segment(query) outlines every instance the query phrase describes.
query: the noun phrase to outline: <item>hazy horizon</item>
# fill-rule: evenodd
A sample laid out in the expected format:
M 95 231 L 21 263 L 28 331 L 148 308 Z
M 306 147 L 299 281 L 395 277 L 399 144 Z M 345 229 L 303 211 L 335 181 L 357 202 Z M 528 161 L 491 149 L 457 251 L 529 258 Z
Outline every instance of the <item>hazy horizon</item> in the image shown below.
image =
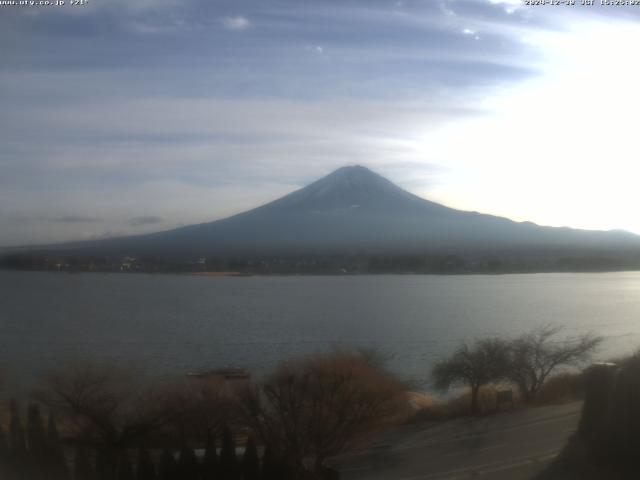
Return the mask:
M 292 191 L 286 193 L 280 197 L 271 199 L 238 212 L 233 212 L 228 216 L 221 218 L 210 219 L 209 221 L 202 222 L 205 224 L 212 223 L 244 213 L 261 210 L 264 207 L 275 205 L 286 198 L 288 200 L 296 195 L 300 193 L 306 192 L 317 183 L 326 182 L 340 172 L 355 169 L 359 169 L 358 176 L 360 171 L 364 170 L 370 172 L 365 176 L 377 177 L 386 180 L 390 180 L 383 177 L 378 177 L 378 173 L 363 165 L 346 165 L 337 169 L 318 179 L 316 179 L 310 183 Z M 122 235 L 105 235 L 87 240 L 98 240 L 114 238 L 118 238 L 132 236 L 131 234 L 123 233 Z M 33 243 L 35 244 L 12 245 L 7 248 L 15 248 L 35 246 L 46 246 L 46 244 L 40 243 Z M 625 231 L 621 229 L 599 230 L 595 229 L 573 229 L 576 230 L 581 230 L 598 232 L 599 231 L 624 232 Z M 147 233 L 159 233 L 174 230 L 165 228 L 161 230 L 146 232 L 137 235 L 144 235 Z M 457 210 L 449 210 L 450 213 L 458 212 L 471 212 L 473 211 Z M 372 184 L 364 188 L 381 188 Z M 497 230 L 498 235 L 504 234 L 499 227 Z M 87 239 L 73 239 L 72 238 L 71 243 L 75 241 L 82 241 Z M 380 217 L 378 220 L 384 224 L 384 217 Z M 423 200 L 430 200 L 428 199 L 417 195 L 417 197 Z M 376 191 L 376 194 L 382 194 L 384 197 L 383 191 Z M 536 225 L 535 223 L 528 221 L 523 221 L 526 223 Z M 400 189 L 400 191 L 411 193 L 404 189 Z M 384 202 L 389 200 L 385 198 L 380 199 Z M 438 205 L 442 205 L 448 208 L 445 204 L 435 204 Z M 63 241 L 58 244 L 65 244 L 65 241 Z M 335 181 L 331 181 L 328 183 L 335 183 Z M 483 214 L 485 212 L 474 212 Z M 1 245 L 0 244 L 0 248 L 6 247 Z M 496 217 L 499 218 L 509 218 L 505 217 Z M 328 205 L 324 208 L 330 208 Z M 367 179 L 367 183 L 371 180 Z M 547 225 L 539 225 L 544 227 Z M 50 245 L 54 245 L 57 243 L 53 243 Z M 322 202 L 326 201 L 326 198 Z M 327 197 L 327 195 L 322 196 Z
M 240 1 L 111 0 L 74 7 L 0 6 L 0 37 L 8 47 L 0 53 L 0 149 L 0 246 L 38 244 L 144 233 L 215 220 L 256 207 L 294 191 L 344 165 L 362 164 L 418 196 L 449 206 L 543 225 L 640 232 L 634 209 L 640 198 L 635 183 L 633 119 L 640 106 L 640 96 L 632 88 L 640 79 L 631 54 L 619 45 L 633 45 L 640 37 L 640 11 L 632 7 L 525 7 L 519 0 L 359 1 L 340 2 Z

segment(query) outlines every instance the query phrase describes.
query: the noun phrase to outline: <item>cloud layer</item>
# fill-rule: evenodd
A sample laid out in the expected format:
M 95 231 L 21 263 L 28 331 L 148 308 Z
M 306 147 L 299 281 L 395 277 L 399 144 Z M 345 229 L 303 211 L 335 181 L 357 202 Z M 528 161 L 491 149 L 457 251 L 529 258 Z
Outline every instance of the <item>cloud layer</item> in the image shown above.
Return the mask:
M 477 165 L 489 165 L 493 176 L 503 171 L 504 182 L 519 182 L 503 159 L 519 156 L 518 146 L 509 141 L 511 151 L 477 143 L 481 148 L 462 150 L 452 131 L 470 137 L 462 128 L 488 129 L 500 108 L 499 99 L 523 97 L 511 93 L 548 75 L 554 64 L 548 39 L 582 38 L 571 28 L 582 25 L 626 25 L 636 21 L 635 11 L 624 9 L 527 9 L 512 1 L 448 0 L 310 2 L 246 0 L 135 1 L 115 0 L 68 8 L 0 7 L 0 39 L 5 47 L 0 56 L 0 245 L 38 243 L 151 231 L 219 218 L 256 205 L 290 191 L 339 166 L 352 163 L 365 163 L 411 190 L 457 206 L 518 216 L 516 197 L 507 211 L 468 185 Z M 559 222 L 559 218 L 520 202 L 535 221 Z M 575 211 L 568 209 L 565 224 L 577 219 Z M 499 182 L 485 180 L 489 189 Z

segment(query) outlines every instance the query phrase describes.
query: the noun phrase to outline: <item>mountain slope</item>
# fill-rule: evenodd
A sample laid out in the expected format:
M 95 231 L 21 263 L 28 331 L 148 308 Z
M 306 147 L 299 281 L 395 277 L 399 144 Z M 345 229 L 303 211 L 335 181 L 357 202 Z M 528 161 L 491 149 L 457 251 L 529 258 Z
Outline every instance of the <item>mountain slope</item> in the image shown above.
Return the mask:
M 62 249 L 81 253 L 100 254 L 203 256 L 245 254 L 256 255 L 286 253 L 405 253 L 477 251 L 495 250 L 526 251 L 541 249 L 582 249 L 606 251 L 640 247 L 640 237 L 624 232 L 613 231 L 605 232 L 543 227 L 528 222 L 518 223 L 504 218 L 452 209 L 416 196 L 400 188 L 381 176 L 360 165 L 339 169 L 310 185 L 263 206 L 222 220 L 146 235 L 63 245 Z

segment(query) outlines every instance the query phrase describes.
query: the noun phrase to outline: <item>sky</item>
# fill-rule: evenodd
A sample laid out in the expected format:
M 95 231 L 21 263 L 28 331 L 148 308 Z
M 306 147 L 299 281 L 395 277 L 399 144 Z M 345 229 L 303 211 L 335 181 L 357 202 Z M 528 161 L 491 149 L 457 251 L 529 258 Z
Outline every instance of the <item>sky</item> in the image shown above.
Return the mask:
M 640 7 L 563 5 L 527 6 L 519 0 L 90 0 L 84 5 L 11 5 L 0 1 L 0 246 L 36 244 L 144 233 L 222 218 L 275 199 L 345 165 L 363 164 L 413 193 L 445 205 L 549 225 L 596 229 L 623 229 L 640 233 L 636 116 L 640 109 Z

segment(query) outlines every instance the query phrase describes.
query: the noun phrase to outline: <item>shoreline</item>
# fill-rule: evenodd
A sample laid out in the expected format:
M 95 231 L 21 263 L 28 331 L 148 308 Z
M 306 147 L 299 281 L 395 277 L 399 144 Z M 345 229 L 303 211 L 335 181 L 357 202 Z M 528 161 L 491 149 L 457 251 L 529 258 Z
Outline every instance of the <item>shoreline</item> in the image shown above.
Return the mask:
M 512 271 L 490 272 L 429 272 L 404 271 L 390 272 L 258 272 L 226 271 L 178 271 L 174 272 L 168 271 L 127 271 L 105 270 L 64 270 L 42 269 L 22 269 L 0 268 L 0 272 L 46 273 L 63 274 L 108 274 L 131 275 L 160 275 L 214 277 L 288 277 L 292 276 L 321 277 L 387 276 L 437 276 L 441 277 L 464 276 L 489 276 L 526 275 L 571 274 L 596 274 L 619 273 L 639 273 L 640 269 L 583 270 L 545 270 L 523 271 L 516 270 Z

